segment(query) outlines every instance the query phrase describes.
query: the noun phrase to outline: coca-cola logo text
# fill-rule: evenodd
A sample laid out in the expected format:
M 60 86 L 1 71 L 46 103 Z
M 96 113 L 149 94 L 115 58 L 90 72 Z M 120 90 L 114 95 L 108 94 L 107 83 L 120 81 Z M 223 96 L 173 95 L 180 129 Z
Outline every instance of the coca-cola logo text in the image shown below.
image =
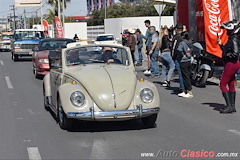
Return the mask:
M 58 35 L 59 38 L 63 38 L 64 36 L 61 22 L 56 18 L 55 20 L 56 22 L 56 27 Z
M 220 7 L 219 4 L 219 0 L 204 0 L 205 7 L 206 9 L 209 13 L 210 25 L 209 24 L 208 28 L 211 33 L 211 34 L 215 35 L 219 34 L 217 35 L 221 35 L 223 34 L 223 30 L 221 28 L 220 30 L 221 16 L 220 14 L 221 12 L 219 8 Z

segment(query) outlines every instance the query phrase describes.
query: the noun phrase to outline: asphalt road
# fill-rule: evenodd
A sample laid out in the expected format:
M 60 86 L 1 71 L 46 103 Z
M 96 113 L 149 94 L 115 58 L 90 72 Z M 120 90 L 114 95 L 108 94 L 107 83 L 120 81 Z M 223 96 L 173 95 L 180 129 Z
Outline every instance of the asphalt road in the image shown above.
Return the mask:
M 155 157 L 159 151 L 176 151 L 178 157 L 172 157 L 169 159 L 180 159 L 180 152 L 185 149 L 193 151 L 214 151 L 216 155 L 218 152 L 231 153 L 240 153 L 240 102 L 237 100 L 238 113 L 229 115 L 221 115 L 218 110 L 223 107 L 224 102 L 217 84 L 211 83 L 205 88 L 201 89 L 197 88 L 193 89 L 194 95 L 194 99 L 185 99 L 177 97 L 173 90 L 179 85 L 173 82 L 172 88 L 161 87 L 160 80 L 156 79 L 154 81 L 159 90 L 161 98 L 161 110 L 155 128 L 144 128 L 140 121 L 117 122 L 97 122 L 77 123 L 74 130 L 70 132 L 61 130 L 51 113 L 44 110 L 42 92 L 42 81 L 35 79 L 32 70 L 32 66 L 31 59 L 27 58 L 18 62 L 13 62 L 10 58 L 10 53 L 0 53 L 0 155 L 0 159 L 83 159 L 135 159 L 139 160 L 148 158 L 141 157 L 141 153 L 155 153 Z M 143 77 L 141 70 L 143 69 L 138 67 L 139 76 Z M 152 159 L 165 159 L 160 155 Z M 237 99 L 239 99 L 240 93 L 237 93 Z M 223 159 L 233 159 L 224 157 Z

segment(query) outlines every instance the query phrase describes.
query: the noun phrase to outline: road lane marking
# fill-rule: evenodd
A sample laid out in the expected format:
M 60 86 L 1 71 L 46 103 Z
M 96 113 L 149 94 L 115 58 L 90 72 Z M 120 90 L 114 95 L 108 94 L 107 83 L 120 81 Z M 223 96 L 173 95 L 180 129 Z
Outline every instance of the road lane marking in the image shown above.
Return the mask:
M 228 130 L 228 131 L 236 134 L 240 136 L 240 132 L 236 130 Z
M 29 113 L 30 111 L 30 114 L 34 115 L 34 112 L 32 110 L 28 109 L 27 109 Z
M 4 65 L 4 62 L 2 61 L 0 61 L 0 64 L 3 65 Z
M 5 80 L 7 84 L 7 86 L 9 89 L 13 89 L 13 86 L 11 82 L 9 77 L 7 76 L 5 76 Z
M 38 147 L 28 147 L 27 150 L 29 158 L 29 160 L 42 160 L 41 156 L 39 152 Z

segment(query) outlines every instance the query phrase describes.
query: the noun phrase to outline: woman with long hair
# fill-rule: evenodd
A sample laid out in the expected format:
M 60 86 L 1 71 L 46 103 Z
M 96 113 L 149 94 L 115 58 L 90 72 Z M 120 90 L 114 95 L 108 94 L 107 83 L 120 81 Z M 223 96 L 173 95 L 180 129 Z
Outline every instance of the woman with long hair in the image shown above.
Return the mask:
M 160 45 L 161 55 L 160 55 L 162 62 L 162 74 L 163 86 L 170 86 L 170 81 L 175 68 L 175 65 L 171 55 L 171 42 L 169 36 L 168 28 L 166 27 L 162 28 L 161 28 L 160 32 L 159 45 Z M 169 70 L 167 76 L 166 73 L 167 67 L 169 67 Z
M 220 28 L 228 30 L 227 31 L 228 39 L 227 43 L 223 46 L 221 39 L 217 36 L 217 40 L 223 52 L 222 55 L 223 60 L 225 64 L 223 73 L 221 79 L 220 83 L 220 87 L 221 91 L 226 103 L 226 107 L 220 110 L 220 113 L 231 113 L 236 112 L 235 103 L 236 96 L 235 83 L 235 79 L 236 79 L 235 75 L 240 68 L 240 63 L 239 59 L 240 53 L 240 34 L 239 32 L 240 28 L 240 24 L 238 21 L 234 20 L 233 21 L 229 21 L 222 24 Z

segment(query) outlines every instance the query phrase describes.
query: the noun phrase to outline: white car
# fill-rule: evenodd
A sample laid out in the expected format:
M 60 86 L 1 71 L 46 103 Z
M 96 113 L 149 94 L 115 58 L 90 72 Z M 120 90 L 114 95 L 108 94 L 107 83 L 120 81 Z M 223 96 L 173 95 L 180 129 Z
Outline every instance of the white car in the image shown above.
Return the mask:
M 113 44 L 117 44 L 117 40 L 113 34 L 100 34 L 102 35 L 98 35 L 95 40 L 94 43 L 95 44 L 110 44 L 108 43 Z

